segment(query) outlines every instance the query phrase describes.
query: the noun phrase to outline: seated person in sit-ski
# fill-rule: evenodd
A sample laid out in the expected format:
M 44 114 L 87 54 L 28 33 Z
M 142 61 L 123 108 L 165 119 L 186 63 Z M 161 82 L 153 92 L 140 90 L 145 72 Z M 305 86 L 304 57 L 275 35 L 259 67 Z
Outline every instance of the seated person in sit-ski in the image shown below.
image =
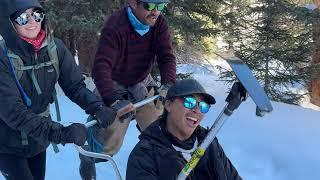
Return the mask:
M 209 111 L 210 105 L 215 103 L 215 99 L 205 91 L 205 90 L 196 80 L 190 79 L 177 81 L 169 90 L 166 97 L 164 107 L 165 107 L 163 115 L 156 121 L 149 126 L 139 137 L 140 140 L 131 153 L 128 160 L 126 176 L 126 180 L 140 180 L 144 179 L 153 180 L 175 180 L 185 165 L 190 159 L 193 153 L 207 135 L 208 131 L 199 125 L 207 112 Z M 206 150 L 204 155 L 200 160 L 196 167 L 191 172 L 187 179 L 212 180 L 240 180 L 241 178 L 232 164 L 225 154 L 216 137 Z

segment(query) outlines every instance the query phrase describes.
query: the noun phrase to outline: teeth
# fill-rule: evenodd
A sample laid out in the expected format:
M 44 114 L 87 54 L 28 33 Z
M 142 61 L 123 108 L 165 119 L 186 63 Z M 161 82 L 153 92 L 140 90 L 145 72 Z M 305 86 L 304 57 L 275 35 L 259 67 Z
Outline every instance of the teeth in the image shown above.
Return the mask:
M 33 30 L 37 28 L 35 27 L 26 28 L 29 30 Z
M 186 117 L 189 119 L 196 122 L 199 121 L 195 118 L 191 117 Z

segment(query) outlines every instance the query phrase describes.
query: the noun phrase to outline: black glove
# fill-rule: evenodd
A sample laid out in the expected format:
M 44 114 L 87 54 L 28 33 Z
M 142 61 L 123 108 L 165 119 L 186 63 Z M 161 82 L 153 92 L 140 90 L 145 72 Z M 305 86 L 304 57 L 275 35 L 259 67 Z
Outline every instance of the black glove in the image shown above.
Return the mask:
M 109 107 L 116 101 L 120 99 L 124 99 L 123 95 L 124 97 L 126 94 L 118 92 L 115 92 L 105 97 L 103 97 L 103 101 L 106 106 Z
M 113 123 L 116 118 L 117 112 L 112 109 L 103 105 L 99 106 L 94 116 L 97 121 L 98 121 L 98 125 L 102 127 L 102 128 L 106 128 Z
M 239 107 L 242 101 L 245 101 L 247 97 L 247 93 L 245 89 L 241 83 L 239 82 L 235 82 L 232 87 L 230 92 L 226 99 L 227 102 L 229 103 L 225 111 L 226 114 L 231 115 L 233 111 Z
M 126 107 L 131 104 L 131 102 L 127 100 L 116 100 L 111 106 L 112 109 L 117 112 L 121 109 Z M 133 118 L 134 114 L 134 113 L 135 112 L 131 111 L 127 113 L 124 113 L 126 114 L 120 116 L 119 119 L 119 120 L 123 121 L 123 120 L 127 119 L 131 120 Z
M 57 144 L 61 144 L 60 143 L 64 145 L 68 143 L 72 143 L 77 145 L 80 146 L 84 145 L 87 135 L 87 129 L 85 125 L 78 123 L 74 123 L 66 127 L 61 126 L 60 128 L 52 129 L 50 131 L 48 136 L 50 141 Z

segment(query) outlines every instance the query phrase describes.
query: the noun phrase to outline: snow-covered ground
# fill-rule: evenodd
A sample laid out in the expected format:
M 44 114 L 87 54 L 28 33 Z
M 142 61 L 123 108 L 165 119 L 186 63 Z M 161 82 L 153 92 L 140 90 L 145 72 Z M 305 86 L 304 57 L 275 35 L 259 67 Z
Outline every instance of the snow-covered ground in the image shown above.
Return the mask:
M 315 110 L 276 102 L 272 102 L 274 109 L 273 113 L 267 114 L 262 118 L 255 116 L 255 106 L 250 97 L 226 122 L 219 133 L 218 138 L 227 155 L 238 170 L 243 179 L 248 180 L 320 180 L 320 140 L 320 112 Z M 204 86 L 210 94 L 216 98 L 217 102 L 210 110 L 202 124 L 204 126 L 211 126 L 224 105 L 228 86 L 222 82 L 217 80 L 216 70 L 208 66 L 204 67 L 187 65 L 183 65 L 178 68 L 180 72 L 194 72 L 194 78 L 198 79 Z M 78 172 L 79 162 L 78 154 L 73 145 L 60 146 L 60 152 L 56 155 L 50 146 L 48 149 L 47 158 L 47 167 L 46 180 L 52 180 L 59 179 L 63 180 L 72 179 L 81 179 Z M 124 143 L 119 153 L 113 157 L 117 163 L 123 178 L 125 178 L 126 163 L 130 152 L 138 141 L 138 132 L 135 126 L 135 122 L 131 122 Z M 85 122 L 87 116 L 83 111 L 64 96 L 59 96 L 59 100 L 63 123 L 67 125 L 71 122 Z M 110 163 L 99 163 L 97 166 L 97 179 L 116 179 Z M 53 117 L 55 115 L 54 105 L 52 108 Z

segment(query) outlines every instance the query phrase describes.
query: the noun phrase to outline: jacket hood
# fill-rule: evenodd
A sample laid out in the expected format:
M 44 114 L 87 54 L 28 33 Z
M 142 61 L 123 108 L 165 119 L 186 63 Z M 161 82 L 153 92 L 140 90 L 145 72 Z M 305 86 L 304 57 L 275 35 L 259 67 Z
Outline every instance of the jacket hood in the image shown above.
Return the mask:
M 30 54 L 30 49 L 31 51 L 32 46 L 20 38 L 15 29 L 13 23 L 10 18 L 10 16 L 14 14 L 16 12 L 22 10 L 24 10 L 35 7 L 44 10 L 38 1 L 39 0 L 1 0 L 0 3 L 0 33 L 4 40 L 5 40 L 7 47 L 11 49 L 13 51 L 18 54 L 23 54 L 25 55 Z

